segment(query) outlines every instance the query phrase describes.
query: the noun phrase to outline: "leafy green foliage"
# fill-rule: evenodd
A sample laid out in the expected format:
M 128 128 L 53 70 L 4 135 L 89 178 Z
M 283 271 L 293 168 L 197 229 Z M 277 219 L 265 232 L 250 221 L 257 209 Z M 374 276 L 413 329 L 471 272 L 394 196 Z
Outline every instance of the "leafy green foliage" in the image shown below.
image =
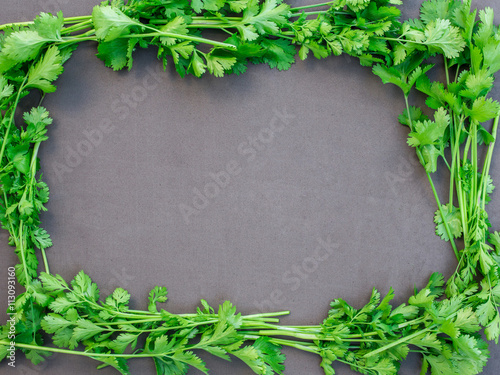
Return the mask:
M 137 357 L 151 357 L 159 374 L 186 374 L 191 367 L 208 374 L 208 369 L 196 351 L 203 351 L 228 361 L 235 356 L 259 375 L 283 374 L 284 368 L 281 344 L 320 355 L 325 374 L 335 374 L 333 363 L 338 360 L 365 374 L 397 374 L 401 362 L 415 349 L 423 356 L 423 374 L 478 374 L 488 359 L 487 346 L 478 332 L 483 328 L 487 339 L 498 342 L 500 335 L 500 238 L 497 232 L 491 233 L 486 207 L 494 188 L 490 172 L 500 113 L 500 104 L 488 95 L 492 92 L 496 73 L 500 70 L 500 38 L 492 9 L 472 10 L 470 1 L 428 0 L 422 4 L 420 18 L 400 23 L 399 0 L 332 0 L 329 9 L 310 13 L 307 7 L 293 8 L 279 0 L 146 0 L 109 0 L 94 8 L 92 15 L 79 23 L 68 25 L 62 15 L 41 14 L 28 26 L 7 26 L 0 38 L 0 175 L 1 187 L 0 220 L 20 260 L 15 269 L 18 280 L 27 290 L 16 299 L 16 344 L 35 365 L 50 355 L 52 348 L 44 346 L 43 333 L 66 354 L 83 347 L 81 354 L 129 375 L 128 361 Z M 45 250 L 53 244 L 48 233 L 40 225 L 39 217 L 49 197 L 49 189 L 38 174 L 40 166 L 37 156 L 41 143 L 47 139 L 47 128 L 52 122 L 46 109 L 40 106 L 23 115 L 24 124 L 13 123 L 21 99 L 34 89 L 43 95 L 56 91 L 54 84 L 78 43 L 90 40 L 98 43 L 98 57 L 115 70 L 132 69 L 134 50 L 154 45 L 164 66 L 173 62 L 179 75 L 195 74 L 196 78 L 208 73 L 218 77 L 245 72 L 249 63 L 264 63 L 279 70 L 290 69 L 298 53 L 300 60 L 313 56 L 318 59 L 345 54 L 358 58 L 362 65 L 373 67 L 373 73 L 402 90 L 407 107 L 398 120 L 409 128 L 408 145 L 414 148 L 427 174 L 438 205 L 435 217 L 436 234 L 453 245 L 458 262 L 457 270 L 446 283 L 442 275 L 433 273 L 428 284 L 396 309 L 389 305 L 395 296 L 392 288 L 383 299 L 375 289 L 366 305 L 357 310 L 342 299 L 333 300 L 328 316 L 319 327 L 279 326 L 273 314 L 241 315 L 229 301 L 215 309 L 204 300 L 195 314 L 172 315 L 158 305 L 167 301 L 167 289 L 157 286 L 148 294 L 148 311 L 130 310 L 131 295 L 121 287 L 102 299 L 97 284 L 82 270 L 69 284 L 59 275 L 38 272 L 38 250 L 48 272 Z M 430 174 L 447 167 L 451 174 L 448 203 L 442 205 Z M 446 82 L 432 80 L 430 57 L 444 57 Z M 415 89 L 426 96 L 427 109 L 409 105 L 410 93 Z M 204 38 L 205 29 L 224 30 L 226 41 Z M 7 355 L 6 327 L 2 327 L 0 338 L 0 361 Z M 464 248 L 458 251 L 455 240 L 463 240 Z
M 438 210 L 435 215 L 436 230 L 436 234 L 446 241 L 450 241 L 447 230 L 444 224 L 446 222 L 448 227 L 451 231 L 453 238 L 460 238 L 462 234 L 462 225 L 460 212 L 457 208 L 449 204 L 442 206 L 442 210 L 445 214 L 445 218 L 443 218 L 440 211 Z
M 267 338 L 258 338 L 253 345 L 244 346 L 244 336 L 237 330 L 258 329 L 265 321 L 266 314 L 256 318 L 242 316 L 228 300 L 220 306 L 217 313 L 203 300 L 202 304 L 206 307 L 196 314 L 176 315 L 163 310 L 158 312 L 156 304 L 167 300 L 167 292 L 166 288 L 156 286 L 149 294 L 149 312 L 129 311 L 130 294 L 122 288 L 117 288 L 104 302 L 100 301 L 98 287 L 83 270 L 68 284 L 58 275 L 41 273 L 39 287 L 51 311 L 44 316 L 38 314 L 31 330 L 25 329 L 26 336 L 39 335 L 39 329 L 52 336 L 53 343 L 58 347 L 73 350 L 80 345 L 84 345 L 86 355 L 99 361 L 104 365 L 111 365 L 120 371 L 128 368 L 127 360 L 135 358 L 135 354 L 142 356 L 152 356 L 158 371 L 186 374 L 190 366 L 208 374 L 205 363 L 193 351 L 202 350 L 229 361 L 231 355 L 241 359 L 259 374 L 266 375 L 274 372 L 282 374 L 284 357 L 281 353 L 280 347 Z M 146 337 L 144 346 L 138 348 L 140 336 Z M 129 351 L 134 349 L 134 353 L 124 357 Z
M 92 18 L 95 29 L 96 37 L 100 40 L 107 42 L 114 40 L 123 35 L 128 34 L 132 27 L 140 25 L 138 22 L 130 18 L 119 9 L 111 6 L 97 6 L 93 9 Z
M 488 352 L 484 343 L 476 333 L 480 329 L 478 316 L 468 304 L 466 294 L 457 295 L 449 299 L 442 299 L 444 282 L 443 276 L 437 273 L 432 275 L 427 286 L 410 297 L 408 303 L 393 309 L 389 302 L 395 297 L 392 289 L 383 300 L 375 289 L 368 303 L 360 309 L 356 309 L 342 300 L 332 302 L 328 318 L 323 322 L 321 334 L 315 342 L 314 348 L 322 358 L 321 365 L 327 374 L 334 374 L 333 361 L 338 360 L 350 364 L 352 368 L 362 373 L 397 374 L 400 361 L 406 358 L 411 349 L 410 345 L 418 347 L 418 351 L 424 355 L 424 369 L 430 366 L 432 373 L 461 374 L 476 374 L 482 371 L 488 357 Z M 305 337 L 299 328 L 288 327 L 278 333 L 294 337 Z M 354 347 L 345 342 L 347 338 L 351 343 L 356 342 Z
M 458 260 L 457 270 L 447 282 L 447 295 L 451 297 L 470 291 L 473 296 L 468 307 L 476 312 L 478 324 L 487 328 L 487 339 L 498 341 L 497 319 L 499 302 L 493 291 L 497 287 L 500 272 L 498 259 L 494 256 L 492 247 L 487 243 L 489 238 L 496 247 L 496 237 L 488 233 L 491 225 L 485 207 L 494 188 L 489 174 L 500 114 L 500 104 L 489 96 L 494 84 L 494 74 L 500 68 L 494 59 L 499 57 L 498 28 L 493 25 L 493 11 L 489 8 L 480 11 L 472 10 L 470 2 L 446 0 L 430 0 L 422 3 L 420 19 L 405 22 L 401 29 L 402 36 L 395 38 L 399 44 L 395 46 L 392 60 L 395 65 L 377 65 L 373 70 L 386 83 L 393 83 L 402 89 L 407 103 L 407 108 L 399 121 L 410 128 L 408 144 L 416 149 L 418 157 L 428 173 L 436 172 L 439 167 L 438 159 L 441 158 L 451 174 L 448 203 L 441 204 L 438 192 L 429 176 L 439 207 L 435 216 L 436 234 L 444 240 L 451 242 Z M 424 61 L 436 53 L 444 56 L 446 82 L 432 81 L 426 71 L 422 73 L 420 67 L 411 61 Z M 434 113 L 434 121 L 427 120 L 424 109 L 408 106 L 408 98 L 411 87 L 405 80 L 416 73 L 415 88 L 427 96 L 426 104 Z M 433 373 L 455 373 L 455 366 L 449 356 L 423 357 Z M 453 322 L 447 322 L 441 331 L 457 338 L 458 332 Z M 420 306 L 430 303 L 429 295 L 415 295 L 413 302 Z M 476 373 L 480 369 L 469 362 L 460 360 L 468 366 L 462 373 Z M 463 239 L 464 250 L 456 249 L 455 239 Z M 481 291 L 476 294 L 478 274 L 482 274 Z M 466 343 L 474 340 L 464 340 L 455 346 L 462 345 L 468 356 L 473 354 L 466 350 Z M 482 123 L 493 121 L 491 132 Z M 486 159 L 481 162 L 479 154 L 486 154 Z M 484 364 L 484 358 L 477 358 L 477 363 Z

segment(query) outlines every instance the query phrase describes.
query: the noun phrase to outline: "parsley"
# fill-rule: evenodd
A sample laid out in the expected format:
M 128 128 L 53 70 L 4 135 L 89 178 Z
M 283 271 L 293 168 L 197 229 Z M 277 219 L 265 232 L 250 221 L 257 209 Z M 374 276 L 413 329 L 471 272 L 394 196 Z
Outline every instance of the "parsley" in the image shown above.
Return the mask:
M 492 9 L 472 10 L 470 0 L 425 0 L 418 19 L 400 22 L 399 0 L 339 0 L 293 8 L 280 0 L 146 0 L 112 0 L 95 7 L 91 16 L 65 18 L 61 12 L 56 15 L 42 13 L 31 22 L 0 26 L 0 114 L 0 174 L 1 188 L 0 221 L 9 234 L 20 263 L 15 268 L 18 281 L 27 290 L 16 299 L 15 347 L 36 365 L 54 353 L 85 356 L 99 362 L 98 368 L 110 366 L 123 374 L 129 374 L 129 360 L 148 357 L 155 363 L 157 374 L 186 374 L 190 367 L 208 374 L 205 362 L 197 355 L 201 351 L 226 360 L 238 358 L 257 374 L 267 375 L 284 373 L 283 345 L 319 355 L 324 374 L 334 375 L 334 361 L 342 362 L 361 374 L 396 375 L 402 362 L 412 351 L 422 355 L 422 374 L 480 374 L 488 359 L 487 345 L 480 333 L 498 344 L 500 336 L 500 234 L 492 232 L 486 208 L 494 188 L 490 173 L 500 114 L 500 104 L 489 96 L 500 67 L 500 37 Z M 311 326 L 283 326 L 277 318 L 289 312 L 243 315 L 228 300 L 216 309 L 203 300 L 194 314 L 172 314 L 163 308 L 167 300 L 167 288 L 157 286 L 149 293 L 147 311 L 130 309 L 131 294 L 119 287 L 110 296 L 103 296 L 88 274 L 80 272 L 69 282 L 50 272 L 46 252 L 53 244 L 39 217 L 49 199 L 49 189 L 39 174 L 38 152 L 52 120 L 42 104 L 44 96 L 57 90 L 54 84 L 77 45 L 85 40 L 97 43 L 98 57 L 114 70 L 132 69 L 135 48 L 155 47 L 164 66 L 172 63 L 183 78 L 186 74 L 223 76 L 244 73 L 249 63 L 263 63 L 282 71 L 290 68 L 297 58 L 324 58 L 345 53 L 357 58 L 384 82 L 400 87 L 407 108 L 398 120 L 409 129 L 407 144 L 414 149 L 426 172 L 438 207 L 434 219 L 437 235 L 450 243 L 457 258 L 457 269 L 446 282 L 441 274 L 432 274 L 426 287 L 410 296 L 407 303 L 392 308 L 393 289 L 384 297 L 375 289 L 366 305 L 357 310 L 342 299 L 336 299 L 322 324 Z M 24 124 L 14 124 L 16 109 L 31 89 L 41 92 L 41 103 L 23 116 Z M 451 177 L 447 197 L 444 202 L 433 181 L 433 173 L 445 168 Z M 0 330 L 0 361 L 7 356 L 10 340 L 6 325 Z M 438 57 L 443 60 L 445 80 L 433 81 L 430 74 Z M 426 96 L 427 109 L 409 105 L 413 90 Z M 226 40 L 204 38 L 203 30 L 221 30 Z M 44 272 L 39 271 L 37 252 L 41 255 Z M 458 250 L 458 239 L 465 245 Z
M 498 286 L 500 272 L 498 260 L 490 244 L 495 245 L 495 235 L 489 233 L 490 224 L 486 210 L 486 205 L 494 188 L 489 174 L 500 114 L 500 103 L 488 96 L 494 84 L 494 73 L 498 71 L 498 60 L 500 56 L 500 38 L 497 27 L 493 26 L 493 11 L 490 7 L 480 11 L 472 10 L 469 1 L 430 0 L 422 3 L 420 19 L 405 22 L 401 27 L 401 36 L 390 40 L 394 44 L 392 64 L 379 64 L 372 70 L 386 83 L 394 83 L 402 89 L 407 108 L 400 118 L 401 123 L 410 128 L 408 144 L 416 149 L 417 154 L 427 173 L 438 205 L 438 210 L 435 216 L 436 234 L 446 241 L 450 241 L 457 257 L 458 267 L 447 283 L 447 293 L 450 298 L 467 290 L 478 288 L 476 276 L 479 271 L 484 278 L 480 284 L 481 292 L 472 296 L 469 301 L 470 307 L 476 311 L 480 325 L 489 327 L 486 332 L 488 339 L 498 341 L 500 332 L 498 328 L 498 309 L 500 301 L 493 291 Z M 441 203 L 431 175 L 438 170 L 438 159 L 442 160 L 450 175 L 448 203 Z M 444 62 L 445 82 L 433 81 L 421 70 L 420 65 L 437 53 L 441 55 Z M 409 105 L 409 93 L 413 87 L 427 96 L 426 105 L 435 111 L 433 122 L 423 116 L 424 110 Z M 430 366 L 445 362 L 433 358 L 425 358 Z M 464 248 L 459 251 L 454 243 L 456 239 L 464 240 Z M 481 124 L 492 123 L 490 132 Z M 417 75 L 417 79 L 409 83 L 408 76 Z M 479 156 L 483 152 L 487 157 L 481 162 Z M 449 371 L 444 368 L 437 372 Z M 422 42 L 427 48 L 420 47 Z

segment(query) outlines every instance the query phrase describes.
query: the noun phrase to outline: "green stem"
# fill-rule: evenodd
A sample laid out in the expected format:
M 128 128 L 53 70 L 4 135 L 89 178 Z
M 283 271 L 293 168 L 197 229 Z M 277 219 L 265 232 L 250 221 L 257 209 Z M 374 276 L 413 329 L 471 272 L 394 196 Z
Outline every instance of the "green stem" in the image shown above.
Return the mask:
M 104 326 L 123 325 L 137 324 L 146 323 L 150 323 L 157 322 L 160 320 L 156 319 L 153 318 L 151 319 L 134 320 L 126 321 L 110 322 L 94 323 L 95 325 L 100 326 Z
M 290 11 L 293 12 L 299 11 L 302 10 L 315 8 L 325 6 L 331 6 L 333 2 L 334 1 L 329 1 L 331 2 L 328 2 L 317 4 L 303 6 L 291 8 Z
M 33 22 L 35 21 L 29 21 L 25 22 L 17 22 L 0 25 L 0 31 L 2 31 L 8 28 L 13 27 L 22 27 L 29 26 L 35 23 Z M 72 17 L 64 18 L 64 24 L 72 24 L 81 22 L 86 20 L 90 20 L 93 16 L 80 16 L 78 17 Z
M 19 234 L 18 234 L 20 242 L 20 248 L 19 250 L 21 254 L 21 258 L 24 272 L 26 280 L 26 283 L 25 287 L 27 288 L 30 284 L 30 279 L 28 273 L 27 265 L 25 257 L 25 242 L 23 236 L 23 227 L 24 223 L 23 220 L 20 220 L 19 229 Z
M 446 218 L 445 214 L 443 210 L 443 206 L 441 204 L 438 194 L 431 176 L 429 172 L 425 171 L 427 176 L 432 190 L 441 216 L 448 236 L 452 247 L 456 257 L 458 261 L 459 259 L 459 253 L 455 243 L 454 238 L 449 227 L 448 223 L 445 218 Z M 420 159 L 422 160 L 422 156 L 420 151 L 421 150 L 417 149 L 417 153 Z
M 188 27 L 193 26 L 206 25 L 211 24 L 215 25 L 219 25 L 222 27 L 228 27 L 228 25 L 240 24 L 243 18 L 241 17 L 226 17 L 222 18 L 216 17 L 193 17 L 193 22 L 187 25 Z M 160 19 L 150 19 L 148 23 L 155 25 L 162 25 L 169 24 L 172 20 Z M 139 25 L 144 26 L 143 23 Z
M 426 171 L 427 176 L 432 190 L 442 218 L 444 223 L 445 229 L 450 240 L 451 245 L 458 261 L 459 258 L 459 253 L 452 235 L 445 217 L 441 203 L 430 173 Z M 408 118 L 409 120 L 410 128 L 413 132 L 413 127 L 408 99 L 408 95 L 404 95 Z M 423 161 L 423 157 L 419 148 L 415 149 L 418 157 L 421 162 Z
M 12 234 L 16 233 L 15 232 L 10 216 L 7 216 L 7 217 L 9 221 L 9 232 Z M 7 193 L 5 191 L 3 192 L 5 208 L 9 208 L 8 203 Z M 14 235 L 12 235 L 12 237 L 17 248 L 19 245 L 18 238 Z
M 465 193 L 462 188 L 462 184 L 461 177 L 459 173 L 457 173 L 455 178 L 456 192 L 461 218 L 462 230 L 464 239 L 468 239 L 468 228 L 467 224 L 468 222 L 467 218 L 466 203 L 465 204 L 466 198 Z M 460 120 L 460 128 L 457 132 L 456 137 L 456 149 L 454 157 L 455 164 L 456 164 L 454 169 L 459 172 L 462 164 L 462 162 L 460 155 L 460 147 L 459 143 L 461 128 L 464 120 Z
M 6 24 L 0 25 L 0 31 L 2 31 L 8 28 L 13 27 L 19 27 L 28 26 L 33 24 L 33 21 L 30 21 L 26 22 L 18 22 Z
M 204 17 L 196 16 L 191 18 L 193 19 L 193 21 L 215 20 L 221 21 L 224 20 L 237 21 L 241 21 L 242 19 L 242 17 L 237 17 L 239 16 L 233 17 L 228 17 L 224 16 L 223 18 L 219 17 L 208 17 L 210 16 Z M 163 21 L 163 23 L 169 23 L 170 21 L 160 19 L 156 21 Z
M 98 41 L 96 37 L 95 36 L 91 36 L 89 37 L 80 37 L 65 39 L 61 42 L 55 43 L 58 45 L 70 44 L 75 43 L 79 43 L 87 41 L 91 41 L 96 42 Z
M 469 206 L 470 218 L 474 217 L 475 214 L 478 207 L 476 205 L 476 197 L 478 192 L 477 187 L 477 174 L 479 173 L 478 166 L 478 160 L 477 145 L 478 147 L 477 138 L 477 124 L 475 120 L 471 126 L 472 140 L 471 154 L 473 171 L 473 182 L 472 180 L 473 185 L 471 188 L 471 194 L 469 200 Z
M 33 188 L 35 183 L 36 169 L 37 158 L 41 142 L 37 142 L 34 147 L 33 149 L 33 153 L 31 158 L 30 167 L 30 176 L 29 193 L 30 201 L 33 195 Z
M 86 20 L 88 21 L 81 22 L 70 27 L 63 29 L 61 33 L 63 35 L 68 34 L 86 29 L 92 26 L 92 20 Z
M 219 322 L 219 320 L 211 320 L 205 321 L 185 325 L 175 326 L 161 326 L 156 328 L 148 329 L 138 329 L 140 328 L 132 329 L 126 329 L 127 332 L 138 332 L 142 333 L 151 332 L 164 332 L 172 330 L 177 330 L 185 328 L 189 328 L 204 325 L 214 324 Z M 125 325 L 131 324 L 135 324 L 137 322 L 116 322 L 112 325 L 120 324 Z M 108 328 L 103 330 L 107 331 L 121 332 L 124 330 L 118 329 Z M 96 323 L 96 325 L 105 327 L 111 325 L 108 323 Z
M 235 26 L 230 25 L 232 24 L 207 24 L 205 25 L 201 24 L 198 24 L 194 25 L 188 25 L 187 28 L 190 29 L 212 29 L 221 30 L 229 28 L 234 28 Z
M 20 97 L 25 87 L 26 81 L 28 80 L 28 76 L 26 76 L 18 91 L 15 101 L 12 107 L 11 108 L 11 113 L 6 132 L 4 136 L 4 138 L 1 149 L 0 150 L 0 163 L 2 162 L 5 150 L 10 132 L 10 130 L 14 121 L 14 118 L 16 110 L 20 100 Z
M 315 15 L 326 14 L 329 12 L 327 11 L 314 11 L 312 12 L 308 12 L 304 13 L 308 16 L 311 15 Z M 293 13 L 292 12 L 291 17 L 298 17 L 302 15 L 302 13 Z
M 482 197 L 482 209 L 484 210 L 486 205 L 487 185 L 487 180 L 490 172 L 491 164 L 494 148 L 495 147 L 498 128 L 499 125 L 500 115 L 495 118 L 492 130 L 492 134 L 494 139 L 490 144 L 488 150 L 482 173 L 479 191 L 480 191 L 478 198 L 477 204 L 479 204 Z
M 249 315 L 245 315 L 244 318 L 246 319 L 265 318 L 272 317 L 285 316 L 290 314 L 290 311 L 279 311 L 281 312 L 265 313 L 255 314 Z
M 91 20 L 92 18 L 91 14 L 86 16 L 82 16 L 70 17 L 65 18 L 64 21 L 65 24 L 71 24 L 78 23 L 84 21 Z
M 398 325 L 398 329 L 400 329 L 404 328 L 408 326 L 415 325 L 422 323 L 429 318 L 426 316 L 422 316 L 424 317 L 417 318 L 413 320 L 403 323 L 402 323 Z
M 376 355 L 387 350 L 400 344 L 408 341 L 421 335 L 426 332 L 431 330 L 431 328 L 430 327 L 417 332 L 413 334 L 402 338 L 389 344 L 368 353 L 364 355 L 365 359 Z
M 459 149 L 458 144 L 459 146 L 460 128 L 456 125 L 458 121 L 454 113 L 450 126 L 450 136 L 451 158 L 450 178 L 449 195 L 449 210 L 451 210 L 454 203 L 454 189 L 455 183 L 456 161 L 456 154 Z
M 50 274 L 50 272 L 48 260 L 46 254 L 45 249 L 41 249 L 41 252 L 44 265 L 45 271 L 48 274 Z
M 413 124 L 411 116 L 410 108 L 409 103 L 409 97 L 408 95 L 404 95 L 405 102 L 407 113 L 408 118 L 409 122 L 410 132 L 413 132 Z
M 289 340 L 276 338 L 270 338 L 270 342 L 274 344 L 279 345 L 291 347 L 304 351 L 309 352 L 316 354 L 320 354 L 318 352 L 318 350 L 314 344 L 311 344 L 303 342 Z M 250 335 L 244 335 L 244 339 L 249 340 L 256 340 L 260 338 L 262 336 Z
M 107 353 L 98 353 L 84 352 L 76 350 L 68 350 L 56 348 L 51 347 L 20 343 L 14 342 L 14 346 L 17 348 L 57 353 L 75 355 L 83 356 L 91 358 L 104 358 L 108 357 L 121 358 L 143 358 L 160 357 L 164 356 L 169 353 L 159 353 L 155 354 L 151 353 L 141 354 L 129 354 Z M 11 341 L 0 340 L 0 345 L 9 346 L 11 345 Z
M 198 37 L 179 34 L 171 33 L 167 33 L 158 31 L 154 33 L 139 34 L 125 35 L 119 38 L 135 38 L 158 37 L 162 37 L 162 36 L 174 38 L 187 40 L 199 43 L 202 43 L 224 48 L 236 50 L 236 46 L 227 43 L 219 42 L 203 38 Z
M 447 86 L 449 86 L 450 82 L 449 70 L 448 63 L 448 59 L 444 56 L 443 55 L 444 61 L 445 71 Z
M 304 333 L 296 332 L 290 330 L 282 329 L 281 328 L 270 330 L 260 330 L 253 334 L 264 336 L 285 336 L 292 337 L 305 340 L 309 340 L 313 341 L 317 340 L 326 341 L 332 341 L 357 342 L 381 342 L 382 340 L 365 339 L 360 335 L 351 335 L 347 338 L 335 337 L 328 337 L 323 334 L 321 335 Z M 368 333 L 363 336 L 372 336 L 372 334 Z

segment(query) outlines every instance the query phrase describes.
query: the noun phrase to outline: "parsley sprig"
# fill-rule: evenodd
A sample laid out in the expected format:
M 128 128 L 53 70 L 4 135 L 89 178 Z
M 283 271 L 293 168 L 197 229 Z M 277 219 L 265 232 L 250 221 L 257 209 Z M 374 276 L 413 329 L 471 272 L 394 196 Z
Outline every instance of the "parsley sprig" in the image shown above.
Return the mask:
M 16 318 L 15 347 L 36 365 L 55 352 L 89 357 L 124 374 L 129 374 L 128 361 L 145 357 L 153 359 L 158 374 L 185 374 L 191 366 L 207 374 L 206 365 L 197 353 L 203 351 L 223 359 L 238 358 L 257 374 L 282 374 L 284 369 L 283 345 L 319 355 L 326 375 L 334 374 L 333 362 L 341 362 L 364 374 L 393 375 L 410 352 L 422 354 L 422 374 L 430 369 L 433 374 L 480 374 L 489 356 L 481 331 L 498 344 L 500 333 L 500 234 L 491 231 L 486 206 L 494 189 L 490 173 L 500 114 L 500 104 L 489 97 L 500 62 L 500 35 L 490 8 L 473 11 L 470 0 L 430 0 L 423 3 L 419 19 L 400 22 L 399 0 L 339 0 L 293 8 L 279 0 L 175 0 L 110 0 L 94 8 L 92 15 L 71 18 L 43 13 L 33 21 L 0 26 L 0 110 L 0 175 L 1 187 L 0 220 L 19 259 L 15 275 L 27 291 L 19 295 L 13 308 Z M 70 283 L 50 271 L 46 250 L 53 244 L 39 219 L 50 193 L 40 174 L 39 150 L 52 120 L 42 104 L 44 96 L 57 90 L 54 84 L 78 43 L 96 42 L 99 56 L 113 70 L 132 69 L 134 50 L 154 46 L 163 65 L 174 64 L 180 76 L 211 74 L 218 76 L 244 73 L 249 63 L 263 63 L 283 71 L 294 63 L 297 52 L 300 59 L 346 54 L 356 57 L 386 83 L 396 84 L 402 91 L 406 109 L 398 120 L 409 128 L 408 145 L 414 148 L 427 174 L 438 208 L 435 216 L 436 234 L 450 243 L 457 258 L 457 270 L 446 283 L 441 274 L 433 274 L 427 286 L 410 297 L 407 303 L 393 309 L 390 303 L 395 293 L 391 290 L 383 299 L 376 289 L 365 306 L 357 310 L 341 299 L 334 300 L 324 323 L 314 326 L 280 326 L 278 318 L 289 312 L 241 315 L 229 301 L 215 309 L 204 300 L 194 314 L 173 314 L 160 307 L 167 301 L 167 289 L 156 286 L 149 294 L 147 311 L 129 309 L 130 293 L 119 287 L 109 296 L 100 296 L 98 286 L 82 270 Z M 23 123 L 16 123 L 16 112 L 30 91 L 40 92 L 40 104 L 23 115 Z M 444 168 L 450 173 L 449 191 L 441 193 L 434 183 L 433 174 Z M 11 342 L 6 325 L 0 332 L 0 360 L 6 357 Z M 436 68 L 436 56 L 442 57 L 445 81 L 432 81 L 428 72 Z M 427 109 L 409 105 L 414 91 L 426 96 Z M 222 37 L 213 40 L 204 36 L 204 30 L 220 30 Z M 44 272 L 40 272 L 36 251 L 40 251 Z
M 393 40 L 393 64 L 378 65 L 372 70 L 386 83 L 393 83 L 402 89 L 407 108 L 398 120 L 410 129 L 408 144 L 416 149 L 417 154 L 427 174 L 438 205 L 438 210 L 435 216 L 436 232 L 443 240 L 450 241 L 457 257 L 458 264 L 456 270 L 447 282 L 447 293 L 450 297 L 469 289 L 481 290 L 468 301 L 477 311 L 481 325 L 485 326 L 488 339 L 498 342 L 500 334 L 499 297 L 499 236 L 497 232 L 491 233 L 486 207 L 494 188 L 490 173 L 500 114 L 500 104 L 488 96 L 494 85 L 494 75 L 500 68 L 500 36 L 498 28 L 493 23 L 494 12 L 490 7 L 480 11 L 472 10 L 470 1 L 427 1 L 422 4 L 420 19 L 407 21 L 402 26 L 401 37 Z M 431 176 L 439 168 L 447 169 L 450 174 L 450 181 L 447 202 L 442 203 Z M 442 57 L 445 82 L 431 81 L 428 72 L 435 66 L 430 64 L 425 65 L 426 61 L 437 54 Z M 434 112 L 432 121 L 426 114 L 428 109 L 408 105 L 412 88 L 425 95 L 427 107 Z M 437 40 L 436 35 L 443 35 L 446 42 L 432 43 L 422 49 L 415 41 L 425 43 L 427 37 Z M 464 241 L 464 248 L 459 250 L 455 243 L 456 238 Z M 441 32 L 434 30 L 438 24 L 443 25 Z M 402 42 L 403 36 L 411 41 Z M 481 154 L 485 156 L 481 163 Z

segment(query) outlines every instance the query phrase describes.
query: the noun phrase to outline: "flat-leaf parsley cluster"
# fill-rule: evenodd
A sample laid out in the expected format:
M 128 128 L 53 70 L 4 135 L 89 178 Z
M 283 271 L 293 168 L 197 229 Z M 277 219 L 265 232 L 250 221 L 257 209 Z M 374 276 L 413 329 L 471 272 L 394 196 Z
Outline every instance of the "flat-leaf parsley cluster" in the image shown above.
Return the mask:
M 488 95 L 494 86 L 494 74 L 500 70 L 500 33 L 492 9 L 475 10 L 469 0 L 431 0 L 423 2 L 419 19 L 400 21 L 399 0 L 334 0 L 326 3 L 292 8 L 279 0 L 143 0 L 110 0 L 95 7 L 91 16 L 64 18 L 62 13 L 55 15 L 43 13 L 30 22 L 0 26 L 0 176 L 0 220 L 20 261 L 14 269 L 18 282 L 26 288 L 9 308 L 15 317 L 15 332 L 3 325 L 0 334 L 0 360 L 9 358 L 15 348 L 37 365 L 55 352 L 89 357 L 98 362 L 98 368 L 111 366 L 123 374 L 129 374 L 128 362 L 135 358 L 152 358 L 158 374 L 186 374 L 190 367 L 209 373 L 199 351 L 228 360 L 238 358 L 257 374 L 266 375 L 284 372 L 283 345 L 319 355 L 325 375 L 335 374 L 334 362 L 343 362 L 362 374 L 394 375 L 410 351 L 422 356 L 422 374 L 479 374 L 489 358 L 487 339 L 498 344 L 500 333 L 500 233 L 491 231 L 486 208 L 494 188 L 490 173 L 500 113 L 500 104 Z M 50 271 L 46 251 L 52 244 L 49 234 L 41 227 L 40 216 L 49 198 L 49 189 L 42 179 L 38 152 L 52 121 L 47 110 L 41 105 L 24 114 L 22 123 L 16 123 L 16 112 L 22 99 L 35 89 L 44 95 L 57 90 L 53 84 L 78 44 L 87 41 L 98 42 L 98 57 L 114 70 L 131 69 L 135 49 L 155 46 L 164 65 L 173 64 L 180 76 L 243 74 L 249 64 L 267 64 L 282 71 L 291 67 L 297 55 L 301 59 L 346 54 L 357 58 L 384 81 L 400 87 L 406 108 L 398 120 L 409 129 L 408 145 L 414 148 L 427 175 L 438 206 L 435 216 L 436 234 L 450 243 L 458 261 L 455 273 L 446 281 L 441 274 L 433 274 L 425 288 L 412 294 L 407 303 L 393 309 L 390 303 L 394 296 L 392 289 L 383 298 L 376 289 L 365 306 L 357 310 L 340 298 L 332 302 L 327 318 L 318 326 L 281 326 L 277 318 L 289 312 L 241 315 L 229 301 L 212 308 L 204 299 L 195 313 L 173 314 L 162 308 L 167 299 L 167 289 L 157 286 L 150 292 L 148 311 L 129 309 L 130 294 L 120 287 L 108 296 L 101 296 L 97 285 L 82 271 L 69 282 Z M 432 178 L 439 169 L 450 176 L 447 194 L 438 193 Z M 417 91 L 426 97 L 426 109 L 410 105 L 410 93 Z M 429 74 L 437 61 L 444 70 L 444 81 L 434 81 Z M 205 29 L 219 30 L 223 38 L 207 39 Z M 44 264 L 38 265 L 38 251 Z

